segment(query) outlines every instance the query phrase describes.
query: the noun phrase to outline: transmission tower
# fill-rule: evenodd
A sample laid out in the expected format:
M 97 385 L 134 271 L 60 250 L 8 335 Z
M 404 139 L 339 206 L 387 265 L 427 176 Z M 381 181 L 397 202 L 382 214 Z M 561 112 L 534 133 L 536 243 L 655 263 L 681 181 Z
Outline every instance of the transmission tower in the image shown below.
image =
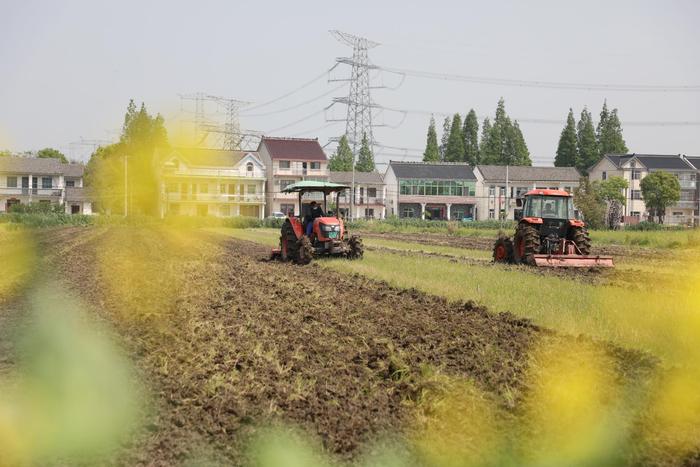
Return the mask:
M 368 50 L 381 44 L 367 39 L 332 29 L 331 34 L 340 42 L 351 47 L 353 51 L 352 59 L 338 58 L 337 62 L 351 65 L 351 75 L 350 79 L 331 80 L 335 81 L 350 81 L 349 94 L 346 101 L 347 107 L 346 128 L 345 132 L 354 154 L 358 153 L 357 148 L 365 133 L 373 150 L 374 140 L 372 120 L 372 109 L 374 105 L 370 95 L 370 76 L 369 72 L 373 67 L 368 60 Z
M 181 110 L 183 110 L 182 101 L 191 100 L 195 102 L 194 117 L 194 139 L 198 145 L 202 144 L 207 137 L 208 132 L 206 131 L 206 127 L 208 124 L 206 117 L 205 106 L 206 96 L 204 93 L 198 92 L 199 93 L 184 94 L 180 94 L 181 104 Z

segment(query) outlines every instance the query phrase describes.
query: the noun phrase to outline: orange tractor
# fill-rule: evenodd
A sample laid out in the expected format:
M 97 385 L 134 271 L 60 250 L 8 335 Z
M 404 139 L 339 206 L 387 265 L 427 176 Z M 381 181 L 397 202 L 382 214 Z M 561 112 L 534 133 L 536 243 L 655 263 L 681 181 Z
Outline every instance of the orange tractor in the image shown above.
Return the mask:
M 523 199 L 517 199 L 517 205 L 523 209 L 516 212 L 517 228 L 512 240 L 505 236 L 500 236 L 495 243 L 493 253 L 493 262 L 524 264 L 546 267 L 613 267 L 612 256 L 590 255 L 591 245 L 590 238 L 583 221 L 576 218 L 574 213 L 573 198 L 568 192 L 561 190 L 537 189 L 526 193 Z
M 363 247 L 361 238 L 356 235 L 349 236 L 343 221 L 340 216 L 338 208 L 342 192 L 351 188 L 347 186 L 335 183 L 312 181 L 302 181 L 288 186 L 281 191 L 285 193 L 298 193 L 299 218 L 291 214 L 286 218 L 281 228 L 279 248 L 273 249 L 271 258 L 286 261 L 292 261 L 298 264 L 308 264 L 315 257 L 327 255 L 344 257 L 350 259 L 359 259 L 363 257 Z M 307 193 L 319 193 L 323 195 L 322 215 L 318 217 L 304 216 L 303 195 Z M 327 196 L 335 194 L 336 212 L 332 216 L 327 210 Z

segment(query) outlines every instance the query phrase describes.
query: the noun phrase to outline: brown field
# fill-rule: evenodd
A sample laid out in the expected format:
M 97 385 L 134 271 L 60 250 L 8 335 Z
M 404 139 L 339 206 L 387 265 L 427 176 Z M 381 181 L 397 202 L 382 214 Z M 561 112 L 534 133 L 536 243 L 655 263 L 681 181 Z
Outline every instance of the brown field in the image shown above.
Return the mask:
M 438 376 L 469 382 L 505 417 L 523 417 L 528 411 L 527 394 L 535 389 L 526 375 L 536 349 L 548 344 L 583 346 L 611 364 L 609 379 L 628 389 L 650 384 L 656 360 L 644 354 L 581 338 L 562 336 L 509 314 L 493 313 L 472 303 L 455 303 L 414 290 L 399 289 L 362 276 L 339 273 L 317 265 L 304 267 L 267 261 L 268 247 L 197 230 L 112 227 L 54 229 L 36 235 L 41 260 L 36 280 L 61 282 L 86 302 L 94 318 L 106 323 L 134 363 L 150 397 L 137 434 L 111 457 L 113 463 L 131 465 L 172 465 L 203 457 L 213 462 L 240 464 L 249 460 L 246 446 L 261 427 L 278 424 L 297 426 L 320 441 L 323 451 L 337 461 L 355 460 L 381 439 L 398 439 L 403 450 L 413 450 L 404 440 L 414 437 L 421 407 L 438 391 Z M 0 361 L 0 373 L 11 371 L 17 357 L 8 339 L 9 331 L 22 323 L 22 293 L 0 307 L 0 347 L 6 355 Z

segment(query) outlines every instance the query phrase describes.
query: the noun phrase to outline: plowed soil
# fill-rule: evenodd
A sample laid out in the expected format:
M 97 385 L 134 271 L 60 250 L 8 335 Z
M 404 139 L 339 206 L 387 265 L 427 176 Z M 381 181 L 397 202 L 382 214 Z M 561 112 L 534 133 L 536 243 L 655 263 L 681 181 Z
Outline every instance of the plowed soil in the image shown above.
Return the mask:
M 526 387 L 523 380 L 528 354 L 536 340 L 560 338 L 510 314 L 494 314 L 471 303 L 453 303 L 413 290 L 403 290 L 359 276 L 335 273 L 314 265 L 303 267 L 261 260 L 268 255 L 267 247 L 200 232 L 175 232 L 152 228 L 130 229 L 115 227 L 107 229 L 61 229 L 41 233 L 39 240 L 49 273 L 60 279 L 90 305 L 93 312 L 113 326 L 153 395 L 153 412 L 135 438 L 113 461 L 121 465 L 172 465 L 185 461 L 201 449 L 228 463 L 245 463 L 245 442 L 260 424 L 278 421 L 294 424 L 318 436 L 327 450 L 339 459 L 353 459 L 364 444 L 384 433 L 401 433 L 411 417 L 410 404 L 420 391 L 420 371 L 426 364 L 449 375 L 470 378 L 507 410 L 515 410 Z M 620 373 L 629 376 L 644 358 L 611 348 L 610 353 L 620 364 Z

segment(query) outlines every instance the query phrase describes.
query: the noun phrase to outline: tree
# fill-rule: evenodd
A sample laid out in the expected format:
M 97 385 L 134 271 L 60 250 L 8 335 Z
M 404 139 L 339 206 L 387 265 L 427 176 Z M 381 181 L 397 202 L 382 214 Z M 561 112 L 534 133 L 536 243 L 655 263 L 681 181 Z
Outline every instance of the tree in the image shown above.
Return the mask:
M 451 131 L 451 121 L 449 117 L 445 117 L 443 124 L 443 130 L 441 138 L 440 151 L 440 159 L 443 160 L 445 159 L 445 153 L 447 149 L 449 139 Z
M 504 100 L 502 97 L 498 103 L 494 120 L 487 130 L 485 121 L 482 135 L 482 139 L 480 147 L 480 155 L 481 163 L 487 164 L 506 165 L 531 165 L 529 154 L 525 140 L 519 126 L 518 122 L 512 122 L 506 113 Z
M 605 217 L 608 228 L 616 229 L 620 223 L 622 215 L 622 206 L 624 206 L 626 201 L 624 191 L 629 186 L 627 181 L 623 178 L 618 176 L 612 176 L 607 179 L 598 183 L 597 188 L 599 197 L 606 203 L 607 208 Z
M 37 158 L 52 158 L 57 159 L 66 164 L 68 163 L 68 161 L 64 154 L 57 150 L 53 148 L 45 148 L 37 151 Z
M 555 167 L 574 167 L 577 165 L 578 155 L 577 145 L 576 124 L 573 112 L 574 111 L 570 108 L 567 118 L 566 124 L 561 133 L 554 162 Z
M 12 152 L 8 150 L 0 150 L 0 157 L 8 157 L 12 156 Z
M 604 226 L 604 220 L 606 208 L 605 203 L 600 196 L 598 188 L 595 183 L 591 183 L 587 177 L 582 177 L 579 182 L 579 186 L 574 189 L 574 203 L 576 207 L 582 215 L 588 227 L 594 229 L 600 228 Z
M 464 156 L 463 160 L 473 166 L 479 164 L 479 147 L 478 136 L 479 126 L 476 113 L 472 108 L 465 118 L 462 132 L 464 141 Z
M 328 167 L 329 171 L 352 171 L 353 161 L 353 154 L 348 142 L 347 136 L 343 135 L 340 140 L 335 153 L 330 157 Z
M 91 185 L 98 204 L 103 210 L 113 213 L 123 213 L 153 215 L 157 214 L 159 195 L 157 174 L 161 163 L 156 156 L 158 150 L 168 149 L 169 145 L 163 118 L 159 114 L 154 117 L 149 114 L 144 104 L 138 109 L 132 99 L 128 105 L 119 142 L 108 146 L 98 148 L 92 155 L 86 169 L 86 183 Z M 127 206 L 124 200 L 125 190 L 128 195 Z M 127 184 L 125 188 L 125 169 Z
M 487 145 L 489 141 L 489 137 L 491 130 L 492 126 L 489 118 L 487 116 L 482 123 L 482 127 L 481 142 L 479 148 L 479 162 L 483 164 L 491 163 L 487 159 L 486 155 L 487 155 L 486 145 Z
M 440 161 L 440 151 L 438 146 L 437 137 L 435 126 L 435 119 L 431 116 L 427 135 L 426 148 L 423 155 L 423 161 L 429 162 L 432 161 Z
M 596 132 L 598 147 L 598 161 L 606 154 L 624 154 L 628 152 L 622 133 L 621 123 L 618 116 L 618 109 L 614 108 L 612 112 L 608 112 L 607 101 L 605 101 L 600 116 L 600 120 L 597 127 Z
M 649 174 L 642 179 L 640 185 L 645 204 L 652 217 L 655 213 L 660 224 L 663 223 L 665 212 L 667 207 L 676 203 L 680 200 L 680 184 L 678 178 L 670 173 L 662 171 L 657 171 Z
M 366 133 L 363 133 L 361 145 L 358 155 L 357 161 L 355 166 L 355 170 L 362 172 L 373 172 L 375 169 L 375 165 L 373 156 Z
M 463 160 L 464 154 L 464 143 L 462 133 L 462 125 L 461 116 L 457 113 L 455 113 L 452 120 L 450 134 L 444 156 L 444 160 L 448 162 L 459 162 Z
M 585 106 L 581 113 L 579 121 L 577 125 L 577 145 L 578 157 L 576 167 L 582 174 L 587 174 L 590 167 L 600 160 L 599 152 L 597 144 L 596 135 L 593 124 L 592 116 Z

